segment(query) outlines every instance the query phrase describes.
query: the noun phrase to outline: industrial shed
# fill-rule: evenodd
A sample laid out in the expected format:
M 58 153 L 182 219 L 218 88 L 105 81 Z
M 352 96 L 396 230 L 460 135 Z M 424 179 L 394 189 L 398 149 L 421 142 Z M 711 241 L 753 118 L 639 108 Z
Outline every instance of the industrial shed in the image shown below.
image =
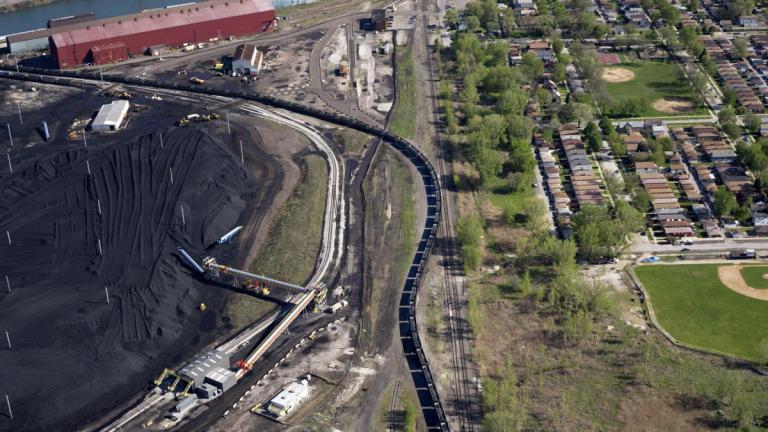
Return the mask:
M 179 371 L 179 374 L 188 377 L 194 381 L 195 386 L 200 386 L 204 381 L 206 376 L 215 369 L 220 368 L 229 368 L 229 359 L 227 355 L 221 351 L 217 350 L 212 350 L 197 358 Z
M 18 53 L 45 50 L 49 49 L 49 37 L 53 32 L 49 29 L 39 29 L 37 30 L 30 31 L 9 35 L 6 37 L 6 41 L 8 49 L 11 53 Z
M 103 105 L 92 123 L 91 128 L 94 131 L 101 132 L 113 130 L 117 130 L 122 124 L 127 114 L 129 107 L 129 102 L 124 100 L 117 100 L 109 104 Z
M 50 36 L 51 53 L 61 69 L 71 68 L 85 64 L 97 64 L 124 55 L 121 47 L 119 54 L 112 51 L 113 44 L 124 44 L 127 55 L 142 55 L 152 46 L 162 44 L 170 46 L 178 46 L 184 43 L 195 43 L 208 42 L 216 38 L 238 37 L 272 30 L 275 17 L 275 11 L 270 0 L 212 0 L 206 2 L 182 5 L 146 11 L 140 13 L 85 22 L 74 27 L 70 26 Z M 113 56 L 102 57 L 98 52 L 111 51 Z
M 205 383 L 209 384 L 217 388 L 223 392 L 225 392 L 237 384 L 236 374 L 228 369 L 222 368 L 217 368 L 206 374 Z
M 260 71 L 263 59 L 262 53 L 252 44 L 241 44 L 236 48 L 232 63 L 232 70 L 239 73 L 255 75 Z

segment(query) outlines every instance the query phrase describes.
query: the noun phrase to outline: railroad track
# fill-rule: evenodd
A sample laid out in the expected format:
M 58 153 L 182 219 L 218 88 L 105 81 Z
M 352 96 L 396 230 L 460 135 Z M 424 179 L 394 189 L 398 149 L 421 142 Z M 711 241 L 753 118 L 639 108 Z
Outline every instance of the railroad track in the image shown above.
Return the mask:
M 401 379 L 398 377 L 394 384 L 392 398 L 390 406 L 389 419 L 389 426 L 388 431 L 393 432 L 399 430 L 396 412 L 401 383 Z
M 450 194 L 445 192 L 442 202 L 443 223 L 439 226 L 439 233 L 443 241 L 443 271 L 445 279 L 445 306 L 448 312 L 448 327 L 455 393 L 452 403 L 460 431 L 475 431 L 473 411 L 473 397 L 470 383 L 464 337 L 467 332 L 463 306 L 464 282 L 462 263 L 458 256 L 451 200 Z M 428 28 L 429 22 L 429 0 L 421 0 L 423 26 L 422 31 L 425 47 L 427 51 L 426 60 L 430 92 L 429 99 L 431 104 L 436 146 L 438 150 L 435 161 L 437 173 L 442 178 L 448 178 L 449 171 L 446 167 L 445 161 L 449 154 L 444 143 L 440 126 L 439 109 L 436 96 L 438 93 L 430 48 Z

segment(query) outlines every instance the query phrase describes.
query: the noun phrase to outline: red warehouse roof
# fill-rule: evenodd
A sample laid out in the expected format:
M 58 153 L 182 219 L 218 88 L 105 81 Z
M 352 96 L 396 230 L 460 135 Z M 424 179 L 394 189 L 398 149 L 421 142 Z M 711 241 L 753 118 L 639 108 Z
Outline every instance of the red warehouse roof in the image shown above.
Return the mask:
M 145 11 L 140 13 L 85 22 L 77 26 L 67 27 L 64 31 L 51 35 L 51 49 L 61 68 L 66 68 L 93 61 L 90 51 L 93 47 L 123 42 L 131 55 L 143 54 L 149 46 L 164 44 L 172 46 L 187 42 L 191 43 L 204 42 L 216 37 L 242 36 L 271 30 L 275 14 L 274 9 L 270 0 L 212 0 L 205 2 Z

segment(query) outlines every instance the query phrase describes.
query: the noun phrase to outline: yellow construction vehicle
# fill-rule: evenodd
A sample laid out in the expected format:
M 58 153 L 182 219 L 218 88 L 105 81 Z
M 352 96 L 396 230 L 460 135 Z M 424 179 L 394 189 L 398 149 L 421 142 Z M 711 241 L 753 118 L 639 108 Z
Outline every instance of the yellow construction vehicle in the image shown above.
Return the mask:
M 69 140 L 76 140 L 78 139 L 78 135 L 77 131 L 73 130 L 69 132 L 68 137 Z
M 165 379 L 169 376 L 170 376 L 176 373 L 166 367 L 161 374 L 154 380 L 154 384 L 158 386 L 162 384 Z
M 206 303 L 201 303 L 200 302 L 199 309 L 201 312 L 205 312 L 207 308 L 208 307 L 204 304 Z
M 205 83 L 206 82 L 202 79 L 195 77 L 190 77 L 189 80 L 189 82 L 194 84 L 201 85 Z
M 176 123 L 177 126 L 185 126 L 191 122 L 186 118 L 180 118 Z
M 313 331 L 312 331 L 308 337 L 309 340 L 313 340 L 315 339 L 317 335 L 317 331 L 315 330 Z

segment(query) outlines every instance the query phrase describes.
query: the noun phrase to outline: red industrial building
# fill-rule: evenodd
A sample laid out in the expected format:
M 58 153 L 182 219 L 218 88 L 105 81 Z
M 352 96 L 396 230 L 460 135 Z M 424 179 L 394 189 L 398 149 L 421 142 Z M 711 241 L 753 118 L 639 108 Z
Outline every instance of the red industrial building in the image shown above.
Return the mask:
M 208 42 L 215 38 L 239 37 L 272 30 L 275 18 L 274 8 L 270 0 L 213 0 L 204 2 L 146 11 L 140 13 L 91 21 L 67 27 L 50 36 L 51 53 L 61 69 L 71 68 L 85 64 L 106 64 L 124 60 L 136 55 L 143 55 L 149 47 L 158 45 L 179 46 L 185 43 L 195 43 Z

